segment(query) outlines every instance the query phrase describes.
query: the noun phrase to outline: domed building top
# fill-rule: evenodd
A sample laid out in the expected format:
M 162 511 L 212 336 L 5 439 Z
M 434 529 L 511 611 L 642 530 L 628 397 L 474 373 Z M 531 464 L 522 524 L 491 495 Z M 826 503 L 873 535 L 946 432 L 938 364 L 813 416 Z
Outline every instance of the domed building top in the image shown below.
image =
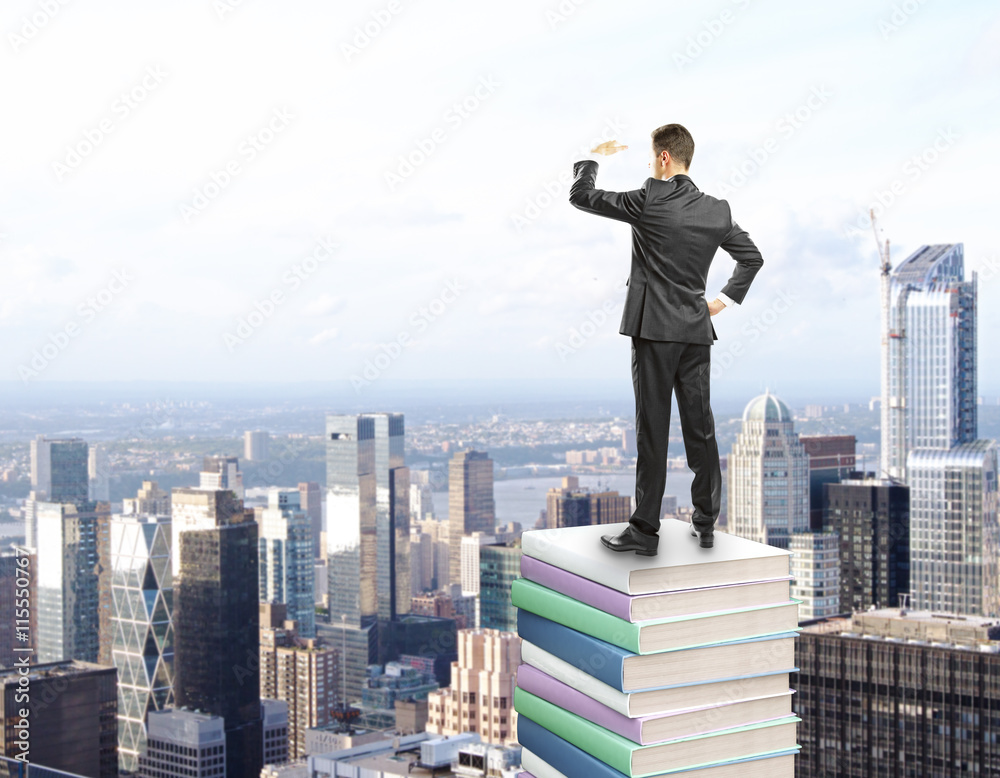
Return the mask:
M 754 398 L 747 404 L 742 417 L 743 421 L 758 421 L 789 422 L 793 420 L 792 413 L 786 404 L 766 389 L 765 393 Z

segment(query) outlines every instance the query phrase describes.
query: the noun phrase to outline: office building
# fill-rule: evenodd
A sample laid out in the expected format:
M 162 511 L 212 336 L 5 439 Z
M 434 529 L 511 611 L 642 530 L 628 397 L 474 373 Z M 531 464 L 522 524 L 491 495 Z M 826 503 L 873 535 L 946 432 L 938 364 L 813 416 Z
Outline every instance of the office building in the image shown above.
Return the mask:
M 809 460 L 795 430 L 792 414 L 787 405 L 767 390 L 749 402 L 743 412 L 742 427 L 728 459 L 728 484 L 727 526 L 729 533 L 787 550 L 791 534 L 809 530 Z
M 234 456 L 205 456 L 203 462 L 203 468 L 199 476 L 199 489 L 211 491 L 222 490 L 232 490 L 238 499 L 243 500 L 245 494 L 242 474 L 239 468 L 239 458 Z
M 163 710 L 174 704 L 173 686 L 174 666 L 173 587 L 170 559 L 170 517 L 123 515 L 111 518 L 111 583 L 114 608 L 111 620 L 112 637 L 112 661 L 118 669 L 118 713 L 119 765 L 124 772 L 138 770 L 138 758 L 146 746 L 146 718 L 150 712 Z
M 40 434 L 30 442 L 31 482 L 30 505 L 26 506 L 25 545 L 30 548 L 37 547 L 36 505 L 43 502 L 81 505 L 89 501 L 88 443 L 80 438 L 50 439 Z
M 37 629 L 37 557 L 33 549 L 11 547 L 0 552 L 0 668 L 14 667 L 19 660 L 23 661 L 26 656 L 30 663 L 35 660 Z M 21 640 L 26 635 L 28 640 Z
M 803 621 L 833 616 L 841 613 L 840 598 L 839 537 L 833 532 L 822 533 L 808 531 L 791 535 L 789 546 L 791 552 L 790 571 L 792 576 L 791 597 L 799 600 L 799 620 Z
M 458 633 L 458 660 L 451 665 L 451 685 L 428 695 L 428 732 L 448 736 L 469 732 L 478 733 L 485 742 L 499 744 L 516 739 L 516 715 L 513 708 L 513 693 L 517 668 L 520 663 L 520 639 L 515 633 L 483 628 L 474 630 L 463 630 Z
M 361 715 L 358 721 L 359 727 L 381 730 L 397 727 L 396 715 L 397 703 L 408 701 L 426 701 L 429 693 L 437 690 L 440 686 L 433 672 L 394 661 L 381 666 L 377 665 L 369 665 L 367 682 L 362 694 L 362 699 L 360 707 Z
M 102 638 L 110 665 L 110 561 L 106 542 L 109 517 L 108 503 L 92 503 L 84 501 L 75 505 L 71 503 L 39 503 L 37 507 L 37 586 L 38 662 L 48 663 L 74 659 L 86 662 L 98 662 L 102 653 Z
M 848 477 L 856 468 L 856 439 L 854 435 L 800 435 L 800 440 L 808 457 L 809 467 L 810 529 L 817 532 L 823 530 L 823 514 L 824 484 L 837 483 Z
M 975 440 L 977 433 L 977 368 L 976 323 L 977 280 L 974 272 L 971 281 L 964 281 L 964 246 L 960 243 L 922 246 L 888 274 L 883 267 L 881 450 L 883 475 L 908 484 L 907 459 L 911 448 L 947 449 Z
M 461 537 L 476 531 L 488 533 L 493 531 L 495 523 L 494 477 L 493 462 L 486 452 L 466 450 L 456 452 L 449 463 L 449 539 L 451 544 L 450 555 L 449 580 L 438 584 L 460 583 Z
M 298 633 L 303 637 L 315 637 L 314 556 L 312 546 L 312 529 L 308 515 L 300 508 L 301 492 L 297 489 L 271 488 L 268 493 L 268 507 L 261 512 L 259 523 L 259 600 L 265 603 L 284 603 L 287 608 L 287 617 L 297 623 Z
M 517 610 L 511 603 L 510 591 L 512 582 L 520 576 L 520 562 L 522 554 L 520 546 L 487 545 L 480 548 L 480 567 L 479 620 L 481 628 L 508 631 L 517 631 Z
M 323 507 L 322 490 L 317 482 L 308 481 L 297 484 L 300 495 L 300 508 L 307 514 L 311 529 L 311 535 L 313 543 L 313 552 L 316 559 L 326 559 L 326 545 L 323 533 Z
M 593 492 L 588 489 L 579 487 L 579 480 L 577 476 L 565 476 L 562 480 L 562 488 L 551 488 L 546 495 L 546 527 L 551 528 L 579 526 L 627 522 L 631 515 L 631 496 L 621 495 L 616 491 Z
M 1000 623 L 971 616 L 945 617 L 936 613 L 882 609 L 805 625 L 796 642 L 796 664 L 800 671 L 791 675 L 794 712 L 802 718 L 797 731 L 802 750 L 796 761 L 796 777 L 835 776 L 839 778 L 937 778 L 1000 774 L 1000 740 L 997 736 L 1000 696 Z
M 259 774 L 263 750 L 259 698 L 258 527 L 231 490 L 173 489 L 172 516 L 173 544 L 177 550 L 178 574 L 174 576 L 175 602 L 175 695 L 176 705 L 222 717 L 225 723 L 228 778 Z
M 123 498 L 123 515 L 142 515 L 171 516 L 171 497 L 170 493 L 160 488 L 156 481 L 143 481 L 142 486 L 137 492 L 136 498 Z
M 848 613 L 901 605 L 899 596 L 910 591 L 910 511 L 909 486 L 855 473 L 848 479 L 824 485 L 824 528 L 840 536 L 840 607 L 842 612 Z
M 912 449 L 906 459 L 910 490 L 910 580 L 911 606 L 917 609 L 1000 617 L 1000 588 L 997 583 L 1000 548 L 998 521 L 998 472 L 996 441 L 980 439 L 958 445 L 949 450 Z
M 289 707 L 287 702 L 280 700 L 261 698 L 261 713 L 263 737 L 263 763 L 272 765 L 287 763 L 289 759 Z
M 253 431 L 245 431 L 244 436 L 244 457 L 247 461 L 264 462 L 268 460 L 269 456 L 269 433 L 266 431 L 257 430 Z
M 0 755 L 13 758 L 27 752 L 30 763 L 93 778 L 118 778 L 117 731 L 116 669 L 76 660 L 32 665 L 25 673 L 22 667 L 0 669 L 0 716 L 5 725 L 0 730 Z M 30 767 L 29 774 L 48 775 L 37 767 Z
M 110 498 L 110 466 L 106 449 L 103 445 L 95 444 L 89 448 L 88 457 L 88 499 L 92 501 L 101 501 L 108 502 Z
M 231 774 L 227 769 L 227 741 L 223 719 L 216 715 L 188 710 L 172 709 L 150 713 L 148 721 L 148 744 L 146 754 L 140 758 L 140 778 L 220 778 Z

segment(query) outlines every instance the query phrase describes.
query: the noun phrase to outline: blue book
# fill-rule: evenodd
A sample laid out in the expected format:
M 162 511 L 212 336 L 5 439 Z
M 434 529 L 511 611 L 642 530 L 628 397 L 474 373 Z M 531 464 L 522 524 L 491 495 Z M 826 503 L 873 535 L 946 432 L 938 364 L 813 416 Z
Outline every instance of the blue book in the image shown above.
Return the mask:
M 616 690 L 627 693 L 657 689 L 682 684 L 691 684 L 750 677 L 786 671 L 795 666 L 794 650 L 796 631 L 780 632 L 754 638 L 714 643 L 693 647 L 640 655 L 564 626 L 523 609 L 518 611 L 517 631 L 520 637 L 594 677 Z
M 589 778 L 629 778 L 626 775 L 557 736 L 523 714 L 518 714 L 517 737 L 522 747 L 522 768 L 538 778 L 557 778 L 561 776 L 585 776 Z M 745 757 L 672 770 L 668 768 L 649 777 L 674 776 L 681 778 L 786 778 L 794 776 L 794 758 L 800 749 L 796 747 Z

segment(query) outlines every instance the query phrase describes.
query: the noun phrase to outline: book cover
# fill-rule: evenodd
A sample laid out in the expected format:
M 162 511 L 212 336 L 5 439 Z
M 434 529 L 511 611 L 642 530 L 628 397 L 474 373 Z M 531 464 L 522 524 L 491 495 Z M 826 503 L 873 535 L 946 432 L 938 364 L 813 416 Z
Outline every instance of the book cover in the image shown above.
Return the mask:
M 633 595 L 765 580 L 788 576 L 790 552 L 725 533 L 715 532 L 714 548 L 701 550 L 695 538 L 690 537 L 690 524 L 676 519 L 666 519 L 661 522 L 658 556 L 648 557 L 609 551 L 600 541 L 601 535 L 618 533 L 627 526 L 626 522 L 611 524 L 523 531 L 522 550 L 524 554 L 627 594 Z

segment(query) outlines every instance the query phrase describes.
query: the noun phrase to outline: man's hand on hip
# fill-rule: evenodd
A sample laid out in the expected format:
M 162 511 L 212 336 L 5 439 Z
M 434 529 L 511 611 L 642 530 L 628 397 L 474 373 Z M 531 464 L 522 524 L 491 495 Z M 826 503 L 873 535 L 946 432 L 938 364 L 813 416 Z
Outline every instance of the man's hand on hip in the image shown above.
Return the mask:
M 727 305 L 717 298 L 712 301 L 708 303 L 709 310 L 712 317 L 724 309 Z

